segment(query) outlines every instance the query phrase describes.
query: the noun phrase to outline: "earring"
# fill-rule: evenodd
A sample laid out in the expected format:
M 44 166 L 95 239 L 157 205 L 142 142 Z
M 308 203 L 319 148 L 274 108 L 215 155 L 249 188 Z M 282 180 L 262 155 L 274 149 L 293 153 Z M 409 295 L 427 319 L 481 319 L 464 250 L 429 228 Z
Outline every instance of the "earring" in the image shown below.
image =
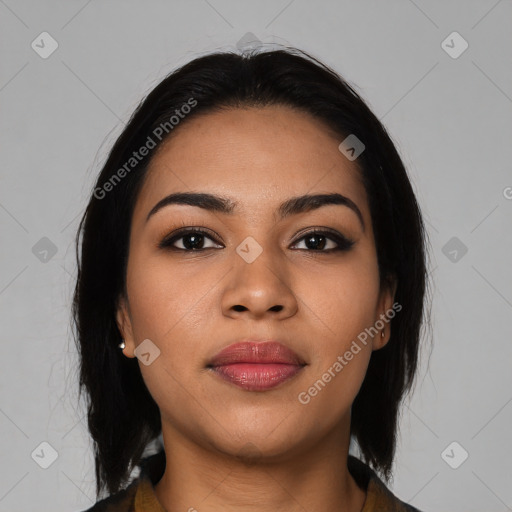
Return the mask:
M 118 345 L 121 350 L 125 348 L 125 341 L 126 340 L 122 339 L 122 343 L 121 343 Z

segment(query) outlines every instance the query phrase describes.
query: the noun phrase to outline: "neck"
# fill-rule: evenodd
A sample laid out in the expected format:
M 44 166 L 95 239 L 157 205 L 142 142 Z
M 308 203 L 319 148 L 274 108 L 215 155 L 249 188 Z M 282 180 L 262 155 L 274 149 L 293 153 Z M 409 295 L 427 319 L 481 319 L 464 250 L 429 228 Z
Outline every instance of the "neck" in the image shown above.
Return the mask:
M 165 472 L 155 487 L 157 498 L 168 512 L 181 510 L 207 512 L 252 512 L 272 510 L 283 512 L 312 512 L 330 510 L 353 512 L 361 512 L 367 493 L 359 488 L 347 467 L 349 434 L 338 429 L 322 437 L 321 441 L 307 447 L 301 446 L 301 450 L 271 457 L 262 456 L 253 445 L 248 444 L 237 452 L 246 454 L 238 457 L 196 444 L 172 428 L 164 428 L 163 432 L 166 460 Z

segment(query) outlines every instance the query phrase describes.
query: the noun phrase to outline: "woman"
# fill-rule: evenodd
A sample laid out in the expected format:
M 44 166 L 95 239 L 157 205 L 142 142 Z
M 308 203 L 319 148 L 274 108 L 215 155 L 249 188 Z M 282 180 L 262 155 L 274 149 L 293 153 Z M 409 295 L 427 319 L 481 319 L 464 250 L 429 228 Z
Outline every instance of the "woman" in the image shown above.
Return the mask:
M 95 450 L 97 494 L 109 493 L 89 511 L 343 510 L 353 512 L 379 510 L 415 511 L 385 487 L 392 473 L 400 401 L 411 388 L 416 371 L 426 288 L 426 247 L 423 220 L 404 166 L 385 129 L 354 90 L 333 71 L 303 51 L 285 49 L 249 54 L 217 53 L 197 58 L 169 75 L 143 101 L 116 142 L 98 178 L 77 234 L 78 276 L 72 310 L 80 356 L 80 384 L 88 399 L 88 423 Z M 148 457 L 148 449 L 161 438 L 162 449 Z M 350 440 L 356 443 L 361 457 L 349 455 Z

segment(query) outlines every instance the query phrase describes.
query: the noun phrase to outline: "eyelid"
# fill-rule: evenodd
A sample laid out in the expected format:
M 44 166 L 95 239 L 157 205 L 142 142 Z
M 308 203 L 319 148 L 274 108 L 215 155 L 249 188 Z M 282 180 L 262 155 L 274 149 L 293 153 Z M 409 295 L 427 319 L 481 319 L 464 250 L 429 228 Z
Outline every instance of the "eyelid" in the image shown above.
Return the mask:
M 310 234 L 329 234 L 335 237 L 344 238 L 342 239 L 350 240 L 349 238 L 339 231 L 332 228 L 321 226 L 309 226 L 300 230 L 295 233 L 292 238 L 300 236 L 297 241 Z

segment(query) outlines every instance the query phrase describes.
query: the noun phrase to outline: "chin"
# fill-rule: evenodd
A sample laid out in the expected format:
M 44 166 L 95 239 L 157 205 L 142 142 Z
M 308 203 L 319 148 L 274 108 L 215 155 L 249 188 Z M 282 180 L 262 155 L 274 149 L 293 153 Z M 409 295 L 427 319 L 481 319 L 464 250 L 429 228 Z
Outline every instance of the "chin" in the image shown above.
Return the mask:
M 292 433 L 286 433 L 282 432 L 277 436 L 270 435 L 272 427 L 263 432 L 249 431 L 228 438 L 218 439 L 212 442 L 215 449 L 227 456 L 234 458 L 248 464 L 254 464 L 263 460 L 272 461 L 276 461 L 285 460 L 290 453 L 294 451 L 299 441 L 295 442 L 292 438 Z

